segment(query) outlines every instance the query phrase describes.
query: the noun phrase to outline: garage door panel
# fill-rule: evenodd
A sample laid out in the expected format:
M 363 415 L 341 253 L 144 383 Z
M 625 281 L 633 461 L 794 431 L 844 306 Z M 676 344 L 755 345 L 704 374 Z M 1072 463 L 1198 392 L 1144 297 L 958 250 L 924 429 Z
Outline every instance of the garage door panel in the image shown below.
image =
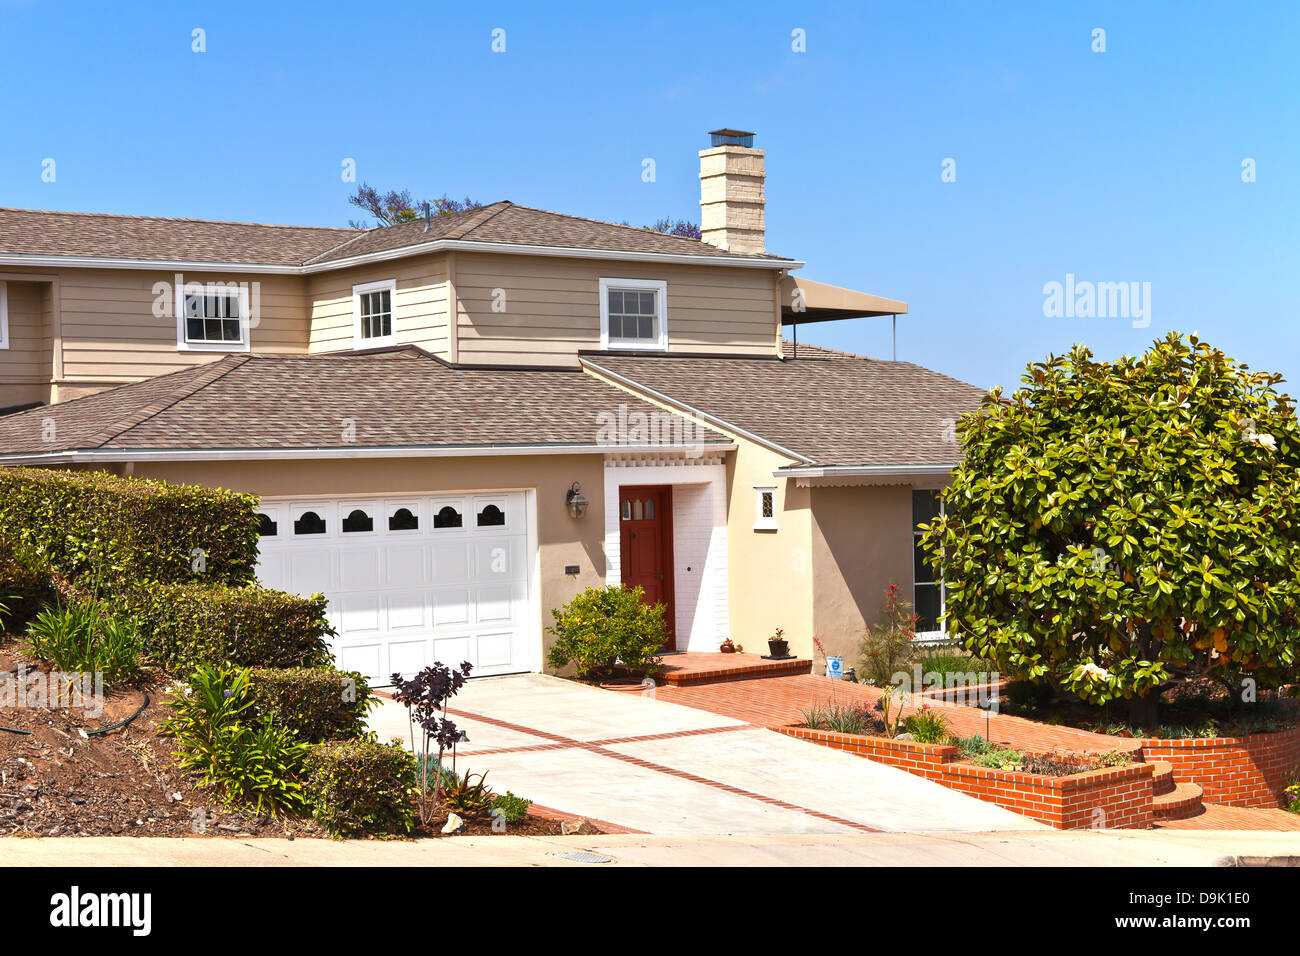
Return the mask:
M 346 590 L 379 589 L 381 582 L 381 549 L 378 545 L 358 547 L 349 543 L 340 552 L 341 587 Z
M 469 660 L 476 676 L 519 672 L 530 669 L 529 580 L 536 555 L 529 550 L 523 493 L 493 493 L 380 499 L 307 499 L 267 503 L 258 510 L 265 515 L 258 578 L 269 586 L 304 595 L 321 592 L 329 598 L 327 614 L 338 635 L 331 644 L 339 665 L 386 684 L 394 670 L 409 675 L 437 660 L 452 665 Z
M 347 593 L 338 596 L 332 601 L 341 609 L 341 624 L 338 628 L 342 636 L 349 637 L 360 634 L 368 635 L 379 634 L 382 630 L 380 612 L 380 601 L 378 593 L 362 594 Z
M 411 543 L 404 541 L 397 543 L 389 541 L 385 543 L 383 550 L 384 575 L 382 584 L 387 587 L 405 587 L 420 586 L 428 583 L 428 578 L 426 546 L 420 542 Z
M 333 555 L 330 550 L 323 548 L 314 548 L 310 550 L 290 551 L 286 553 L 288 569 L 288 590 L 292 593 L 308 596 L 314 593 L 334 592 L 335 588 L 333 572 Z

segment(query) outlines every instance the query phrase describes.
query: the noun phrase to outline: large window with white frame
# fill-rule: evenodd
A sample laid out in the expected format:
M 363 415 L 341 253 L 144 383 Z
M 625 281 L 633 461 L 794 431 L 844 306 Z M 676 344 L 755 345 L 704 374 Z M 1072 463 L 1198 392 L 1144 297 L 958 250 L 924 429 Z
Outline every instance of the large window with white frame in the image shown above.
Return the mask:
M 936 639 L 943 636 L 941 617 L 945 609 L 945 592 L 943 582 L 930 565 L 928 555 L 921 545 L 922 532 L 920 526 L 931 522 L 942 514 L 942 502 L 939 491 L 914 489 L 912 493 L 914 570 L 914 612 L 917 616 L 916 633 L 920 639 Z
M 667 333 L 667 282 L 659 280 L 601 278 L 599 283 L 601 318 L 601 347 L 611 349 L 666 350 L 668 342 Z
M 5 281 L 0 281 L 0 350 L 9 349 L 8 313 L 7 288 Z
M 211 283 L 187 283 L 177 288 L 178 346 L 181 350 L 202 351 L 248 351 L 250 346 L 249 296 L 247 287 L 241 284 L 215 282 Z
M 394 310 L 396 280 L 389 279 L 353 286 L 354 347 L 359 349 L 396 345 L 396 330 Z

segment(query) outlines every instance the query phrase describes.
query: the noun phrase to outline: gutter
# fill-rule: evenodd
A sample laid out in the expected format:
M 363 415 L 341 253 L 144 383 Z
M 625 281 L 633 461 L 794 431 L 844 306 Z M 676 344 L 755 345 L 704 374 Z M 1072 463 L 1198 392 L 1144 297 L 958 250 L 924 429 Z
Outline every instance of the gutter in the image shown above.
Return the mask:
M 729 431 L 764 447 L 800 461 L 811 464 L 813 459 L 778 444 L 674 398 L 638 383 L 634 380 L 621 375 L 579 355 L 579 361 L 584 368 L 593 369 L 629 390 L 647 395 L 670 407 L 676 408 L 698 418 L 713 427 Z
M 73 256 L 27 255 L 0 255 L 0 266 L 93 268 L 174 271 L 193 270 L 197 271 L 299 276 L 331 271 L 430 253 L 454 251 L 661 263 L 667 264 L 725 266 L 764 269 L 800 269 L 805 262 L 780 259 L 636 252 L 442 239 L 413 246 L 405 246 L 319 263 L 298 265 L 214 262 Z
M 736 448 L 735 442 L 701 442 L 696 444 L 671 445 L 657 444 L 607 444 L 591 443 L 455 445 L 431 446 L 387 446 L 199 449 L 85 449 L 26 454 L 21 453 L 0 455 L 0 465 L 32 465 L 157 462 L 295 460 L 334 460 L 388 458 L 433 458 L 648 453 L 681 452 L 695 456 L 707 451 L 730 451 Z
M 871 477 L 910 477 L 949 476 L 956 466 L 955 464 L 925 464 L 921 465 L 823 466 L 788 466 L 777 469 L 772 473 L 776 477 L 809 478 Z

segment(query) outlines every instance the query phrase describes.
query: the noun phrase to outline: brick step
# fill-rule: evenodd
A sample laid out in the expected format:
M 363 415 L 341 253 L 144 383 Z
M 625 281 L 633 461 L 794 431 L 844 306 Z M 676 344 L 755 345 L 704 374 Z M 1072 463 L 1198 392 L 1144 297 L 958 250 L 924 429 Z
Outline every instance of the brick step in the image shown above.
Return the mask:
M 697 664 L 693 662 L 682 664 L 673 656 L 665 655 L 664 660 L 667 668 L 660 678 L 668 686 L 690 686 L 759 678 L 778 677 L 811 673 L 812 661 L 808 659 L 796 659 L 769 661 L 763 660 L 756 655 L 727 655 L 733 658 L 723 666 L 717 666 L 712 662 Z
M 1173 792 L 1154 796 L 1152 806 L 1154 820 L 1169 820 L 1184 819 L 1195 816 L 1202 812 L 1202 790 L 1199 785 L 1192 783 L 1178 783 Z
M 1152 787 L 1155 797 L 1174 792 L 1176 788 L 1173 773 L 1173 768 L 1171 764 L 1161 761 L 1146 761 L 1153 766 Z

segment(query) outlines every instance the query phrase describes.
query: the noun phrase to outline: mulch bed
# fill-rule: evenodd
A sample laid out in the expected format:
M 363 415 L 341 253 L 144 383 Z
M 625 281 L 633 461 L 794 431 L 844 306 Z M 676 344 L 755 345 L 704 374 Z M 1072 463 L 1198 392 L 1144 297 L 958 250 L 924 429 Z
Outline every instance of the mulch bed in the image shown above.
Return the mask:
M 311 819 L 270 819 L 230 809 L 199 788 L 177 767 L 173 741 L 158 734 L 159 725 L 169 717 L 170 682 L 159 673 L 145 680 L 139 688 L 105 689 L 103 713 L 92 717 L 80 710 L 43 707 L 0 707 L 0 726 L 30 731 L 29 735 L 0 731 L 0 836 L 289 837 L 325 838 L 324 830 Z M 603 832 L 587 821 L 564 822 L 529 814 L 523 821 L 505 827 L 507 835 L 584 835 Z M 48 671 L 11 642 L 0 644 L 0 675 L 24 667 L 29 675 Z M 86 736 L 90 731 L 113 725 L 133 715 L 148 692 L 150 701 L 142 713 L 129 725 L 102 735 Z M 468 820 L 462 835 L 490 835 L 498 832 L 489 820 Z M 441 838 L 446 815 L 444 811 L 427 827 L 419 827 L 412 836 Z

